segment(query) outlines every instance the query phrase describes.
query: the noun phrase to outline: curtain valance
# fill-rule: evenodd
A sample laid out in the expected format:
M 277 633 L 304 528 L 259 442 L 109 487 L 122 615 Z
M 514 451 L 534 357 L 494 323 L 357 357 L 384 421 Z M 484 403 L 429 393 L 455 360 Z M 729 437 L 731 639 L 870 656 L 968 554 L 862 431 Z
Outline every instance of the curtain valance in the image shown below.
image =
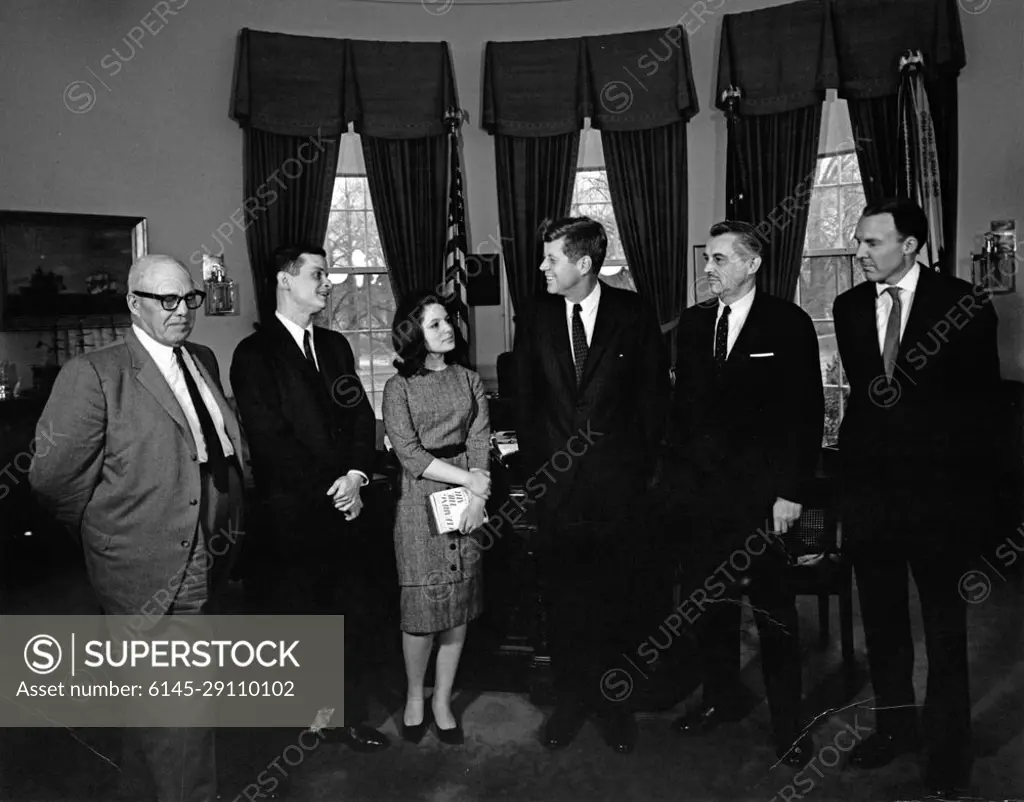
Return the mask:
M 240 125 L 282 135 L 299 136 L 319 135 L 338 136 L 353 122 L 356 131 L 373 136 L 398 139 L 440 135 L 445 133 L 444 112 L 456 99 L 448 43 L 382 42 L 300 36 L 242 29 L 239 39 L 232 116 Z

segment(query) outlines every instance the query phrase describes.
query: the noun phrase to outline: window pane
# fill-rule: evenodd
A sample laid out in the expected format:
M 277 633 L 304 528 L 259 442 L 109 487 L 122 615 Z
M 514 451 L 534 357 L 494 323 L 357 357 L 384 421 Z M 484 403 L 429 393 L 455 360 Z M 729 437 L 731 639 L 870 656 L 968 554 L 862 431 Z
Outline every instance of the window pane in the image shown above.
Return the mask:
M 831 317 L 831 309 L 836 293 L 837 284 L 836 265 L 831 257 L 809 257 L 804 259 L 800 275 L 800 306 L 814 319 L 827 318 Z
M 852 183 L 861 184 L 861 177 L 856 153 L 849 153 L 841 155 L 840 179 L 843 184 L 848 184 Z
M 388 274 L 376 274 L 368 277 L 369 281 L 369 312 L 371 320 L 371 328 L 390 332 L 396 308 L 396 304 Z
M 828 249 L 838 247 L 838 188 L 815 188 L 812 194 L 808 217 L 808 223 L 805 241 L 805 250 L 813 250 Z
M 624 265 L 604 265 L 600 271 L 600 275 L 604 283 L 610 286 L 635 292 L 636 288 L 632 274 L 628 267 Z
M 839 384 L 838 350 L 836 340 L 834 323 L 814 323 L 818 340 L 819 356 L 823 382 L 827 384 Z
M 608 237 L 608 247 L 606 255 L 606 265 L 602 267 L 600 274 L 603 281 L 610 285 L 635 291 L 635 284 L 628 268 L 624 265 L 608 265 L 608 261 L 623 263 L 626 259 L 614 213 L 607 184 L 607 174 L 605 169 L 576 170 L 573 198 L 570 214 L 574 216 L 587 216 L 602 224 Z
M 331 280 L 334 284 L 331 296 L 331 312 L 330 329 L 345 333 L 357 327 L 358 305 L 358 291 L 355 280 L 356 276 L 349 274 L 331 274 Z
M 838 434 L 841 421 L 840 408 L 840 387 L 825 387 L 824 392 L 824 402 L 825 410 L 822 442 L 824 446 L 835 446 L 838 441 Z M 844 392 L 848 396 L 848 391 Z
M 856 243 L 854 237 L 857 223 L 865 207 L 866 203 L 863 187 L 859 184 L 840 187 L 842 212 L 841 235 L 842 247 L 856 248 Z
M 855 274 L 860 271 L 860 280 L 863 280 L 863 272 L 854 268 L 854 260 L 852 256 L 847 256 L 843 257 L 836 257 L 837 263 L 837 270 L 839 278 L 838 287 L 838 293 L 840 294 L 852 288 L 857 283 Z
M 366 237 L 365 246 L 366 266 L 377 268 L 386 268 L 386 262 L 375 218 L 372 212 L 367 214 L 366 219 Z M 390 282 L 388 285 L 390 292 Z
M 818 167 L 817 176 L 815 182 L 816 186 L 834 185 L 839 183 L 840 169 L 840 161 L 841 157 L 833 156 L 824 156 L 818 158 Z

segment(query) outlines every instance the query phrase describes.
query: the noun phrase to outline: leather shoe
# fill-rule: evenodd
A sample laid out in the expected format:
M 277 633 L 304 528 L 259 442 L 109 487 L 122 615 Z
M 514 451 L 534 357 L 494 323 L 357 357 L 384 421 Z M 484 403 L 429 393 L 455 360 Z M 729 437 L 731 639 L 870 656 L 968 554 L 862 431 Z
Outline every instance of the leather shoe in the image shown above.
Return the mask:
M 464 733 L 462 729 L 461 724 L 457 722 L 454 728 L 443 729 L 438 725 L 436 728 L 438 738 L 442 743 L 452 746 L 461 746 L 464 742 Z
M 850 754 L 849 765 L 857 768 L 868 769 L 880 768 L 890 763 L 899 755 L 914 751 L 918 745 L 916 739 L 908 737 L 899 737 L 882 733 L 873 733 L 853 749 Z
M 376 730 L 364 725 L 350 725 L 341 727 L 329 728 L 322 731 L 323 739 L 326 743 L 340 743 L 357 752 L 370 753 L 381 751 L 389 747 L 389 742 L 386 736 Z
M 568 746 L 578 733 L 585 720 L 585 715 L 580 711 L 563 707 L 557 707 L 545 726 L 542 738 L 543 745 L 549 749 L 556 750 Z
M 738 721 L 738 717 L 735 712 L 721 706 L 712 705 L 700 707 L 675 720 L 671 726 L 675 732 L 687 735 L 703 735 L 711 731 L 721 724 Z
M 941 755 L 934 753 L 929 756 L 925 778 L 925 785 L 930 795 L 944 799 L 956 799 L 969 788 L 972 765 L 970 760 L 958 755 Z
M 635 718 L 631 712 L 615 711 L 607 716 L 603 730 L 604 738 L 607 744 L 618 754 L 631 754 L 635 748 L 637 737 L 637 726 Z
M 806 765 L 811 759 L 814 746 L 810 735 L 805 734 L 790 746 L 781 748 L 777 750 L 777 756 L 781 764 L 791 768 L 799 769 Z
M 419 744 L 422 740 L 430 724 L 430 707 L 425 707 L 422 722 L 415 725 L 406 725 L 403 720 L 401 731 L 403 740 L 415 744 Z

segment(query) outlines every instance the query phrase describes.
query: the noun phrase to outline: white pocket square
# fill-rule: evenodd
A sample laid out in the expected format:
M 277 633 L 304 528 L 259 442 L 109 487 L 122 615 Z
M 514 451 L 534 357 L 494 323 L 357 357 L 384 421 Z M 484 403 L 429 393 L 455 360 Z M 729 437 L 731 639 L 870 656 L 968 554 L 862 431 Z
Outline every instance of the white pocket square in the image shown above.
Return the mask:
M 761 358 L 772 357 L 776 354 L 773 352 L 764 352 L 762 353 L 751 353 L 749 358 Z

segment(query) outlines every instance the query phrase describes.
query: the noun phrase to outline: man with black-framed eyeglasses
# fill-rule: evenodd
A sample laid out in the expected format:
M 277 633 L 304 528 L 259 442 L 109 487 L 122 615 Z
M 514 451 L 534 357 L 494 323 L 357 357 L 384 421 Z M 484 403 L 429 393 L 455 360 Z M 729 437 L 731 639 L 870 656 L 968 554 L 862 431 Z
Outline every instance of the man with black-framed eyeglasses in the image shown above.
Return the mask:
M 104 614 L 138 619 L 139 632 L 175 625 L 178 616 L 211 613 L 219 589 L 228 580 L 241 529 L 243 436 L 237 418 L 223 395 L 216 358 L 209 348 L 188 341 L 203 294 L 195 290 L 191 276 L 181 262 L 169 256 L 151 255 L 140 258 L 129 271 L 127 301 L 133 324 L 123 340 L 69 361 L 59 375 L 41 418 L 62 434 L 49 452 L 34 459 L 29 479 L 38 501 L 81 542 L 91 583 Z M 208 727 L 159 727 L 146 723 L 124 739 L 125 765 L 146 764 L 159 802 L 212 802 L 217 798 L 213 730 Z M 131 782 L 150 783 L 125 769 L 121 793 L 132 793 Z M 229 532 L 228 547 L 215 545 Z
M 164 311 L 175 312 L 183 300 L 189 310 L 194 310 L 199 308 L 205 300 L 206 293 L 202 291 L 190 291 L 182 295 L 172 294 L 159 294 L 141 291 L 142 290 L 135 290 L 130 293 L 135 296 L 160 301 Z

